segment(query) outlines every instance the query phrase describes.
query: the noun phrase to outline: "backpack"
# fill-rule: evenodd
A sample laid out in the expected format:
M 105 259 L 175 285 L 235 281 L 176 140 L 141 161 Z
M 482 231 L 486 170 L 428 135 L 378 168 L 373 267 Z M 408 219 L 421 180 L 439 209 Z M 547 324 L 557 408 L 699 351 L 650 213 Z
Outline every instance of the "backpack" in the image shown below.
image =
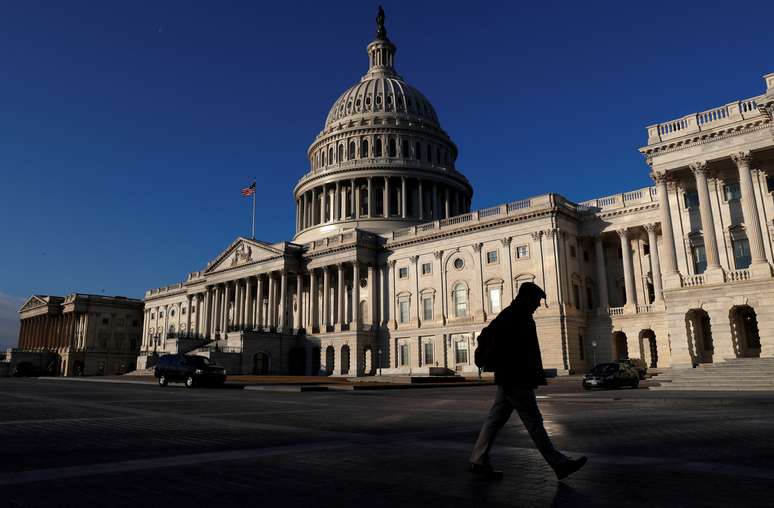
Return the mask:
M 495 366 L 496 358 L 496 334 L 494 328 L 494 321 L 486 327 L 482 329 L 477 339 L 477 346 L 474 353 L 474 361 L 476 366 L 485 371 L 493 371 Z

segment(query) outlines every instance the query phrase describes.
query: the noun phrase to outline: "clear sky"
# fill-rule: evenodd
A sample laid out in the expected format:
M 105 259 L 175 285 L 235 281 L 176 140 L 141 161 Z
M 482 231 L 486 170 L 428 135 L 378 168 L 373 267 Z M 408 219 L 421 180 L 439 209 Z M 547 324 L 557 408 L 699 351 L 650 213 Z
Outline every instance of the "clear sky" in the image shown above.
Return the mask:
M 0 344 L 14 343 L 17 306 L 30 294 L 66 294 L 74 291 L 142 297 L 144 290 L 183 280 L 188 272 L 198 270 L 239 235 L 250 233 L 250 200 L 240 197 L 240 188 L 258 179 L 257 238 L 271 242 L 292 239 L 295 215 L 292 186 L 307 170 L 306 150 L 322 126 L 331 103 L 367 70 L 366 44 L 374 37 L 377 2 L 199 2 L 35 1 L 0 1 Z M 383 1 L 388 35 L 397 46 L 396 67 L 406 80 L 420 89 L 435 106 L 443 126 L 459 148 L 458 167 L 474 184 L 473 208 L 481 208 L 550 191 L 580 200 L 649 186 L 648 168 L 636 149 L 646 143 L 645 126 L 763 93 L 762 75 L 774 71 L 774 2 L 461 2 Z

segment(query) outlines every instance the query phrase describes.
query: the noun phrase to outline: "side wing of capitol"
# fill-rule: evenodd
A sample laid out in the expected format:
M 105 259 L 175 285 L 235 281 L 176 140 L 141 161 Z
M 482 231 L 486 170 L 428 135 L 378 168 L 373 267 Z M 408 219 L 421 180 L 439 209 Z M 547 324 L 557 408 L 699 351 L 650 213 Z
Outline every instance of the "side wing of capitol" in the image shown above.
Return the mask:
M 296 232 L 292 241 L 270 244 L 240 236 L 202 270 L 189 274 L 186 281 L 146 292 L 139 368 L 150 366 L 160 353 L 189 352 L 208 356 L 231 372 L 346 375 L 359 376 L 381 373 L 428 373 L 435 368 L 476 373 L 472 358 L 477 334 L 511 301 L 521 283 L 532 280 L 547 291 L 547 305 L 535 313 L 545 367 L 560 374 L 586 371 L 595 363 L 629 356 L 643 358 L 653 367 L 683 367 L 741 357 L 774 356 L 774 281 L 772 277 L 774 217 L 774 74 L 765 75 L 766 93 L 647 128 L 648 145 L 640 149 L 651 167 L 654 186 L 576 204 L 556 194 L 546 194 L 471 212 L 472 185 L 456 167 L 457 148 L 441 127 L 433 105 L 394 70 L 395 47 L 381 25 L 376 39 L 368 45 L 369 71 L 335 101 L 322 130 L 308 150 L 310 169 L 295 186 Z

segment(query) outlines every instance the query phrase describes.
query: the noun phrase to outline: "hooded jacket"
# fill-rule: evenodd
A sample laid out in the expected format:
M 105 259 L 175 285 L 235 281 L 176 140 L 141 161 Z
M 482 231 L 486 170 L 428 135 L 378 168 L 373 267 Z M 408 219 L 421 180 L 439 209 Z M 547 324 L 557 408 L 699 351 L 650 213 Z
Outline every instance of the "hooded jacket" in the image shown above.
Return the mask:
M 502 311 L 492 323 L 495 327 L 495 349 L 496 353 L 495 376 L 495 383 L 505 388 L 534 389 L 547 383 L 543 366 L 535 322 L 530 311 L 522 303 L 523 299 L 517 296 L 507 308 Z

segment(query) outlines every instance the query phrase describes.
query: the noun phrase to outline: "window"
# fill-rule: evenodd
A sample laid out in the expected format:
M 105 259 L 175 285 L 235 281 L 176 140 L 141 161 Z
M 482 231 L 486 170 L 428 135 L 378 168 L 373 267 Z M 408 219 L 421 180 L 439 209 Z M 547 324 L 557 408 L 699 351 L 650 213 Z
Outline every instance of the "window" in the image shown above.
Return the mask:
M 348 155 L 348 159 L 354 159 L 355 157 L 356 146 L 354 141 L 350 141 L 349 146 Z
M 517 259 L 524 259 L 529 258 L 529 246 L 527 245 L 520 245 L 516 247 L 516 255 Z
M 464 262 L 462 258 L 458 258 L 454 260 L 453 265 L 455 269 L 460 270 L 464 267 Z
M 361 158 L 367 158 L 369 155 L 369 143 L 367 139 L 363 139 L 361 143 Z
M 587 309 L 591 310 L 594 308 L 592 287 L 587 284 L 586 289 L 586 297 Z
M 581 360 L 585 360 L 585 350 L 584 339 L 583 335 L 579 334 L 578 338 L 579 342 L 579 356 Z
M 344 158 L 344 145 L 339 143 L 337 153 L 337 162 L 342 162 Z
M 433 318 L 433 300 L 432 296 L 426 296 L 422 298 L 422 319 L 425 321 L 431 321 Z
M 184 306 L 181 310 L 181 314 L 184 315 L 186 315 L 187 310 L 186 309 Z
M 406 267 L 402 267 L 398 269 L 399 279 L 407 279 L 408 277 L 408 268 Z
M 427 145 L 426 150 L 426 160 L 427 162 L 431 162 L 431 157 L 432 149 L 430 145 Z
M 396 142 L 394 138 L 389 138 L 388 141 L 388 157 L 396 157 Z
M 769 192 L 774 192 L 774 176 L 767 176 L 766 179 L 767 184 L 767 188 Z
M 375 141 L 374 146 L 374 156 L 377 157 L 381 157 L 382 155 L 382 142 L 381 138 L 377 138 Z
M 458 318 L 467 316 L 468 296 L 467 287 L 463 283 L 459 283 L 454 286 L 452 297 L 455 314 Z
M 748 268 L 751 263 L 751 257 L 748 240 L 745 238 L 740 238 L 732 241 L 734 256 L 734 260 L 736 269 Z
M 401 324 L 405 324 L 409 322 L 410 318 L 409 307 L 409 300 L 403 300 L 399 302 L 399 321 Z
M 164 317 L 164 313 L 165 312 L 161 311 L 159 313 L 159 318 L 163 318 Z
M 587 250 L 584 250 L 583 252 L 583 256 L 584 262 L 589 262 L 589 254 Z
M 694 273 L 699 274 L 703 273 L 706 269 L 706 258 L 705 249 L 703 245 L 692 246 L 691 250 L 694 263 Z
M 576 248 L 574 245 L 570 245 L 569 248 L 570 256 L 573 258 L 577 257 L 576 256 Z
M 436 156 L 435 160 L 436 164 L 440 164 L 441 156 L 441 152 L 440 148 L 436 147 Z
M 643 244 L 642 247 L 642 251 L 643 255 L 647 255 L 646 256 L 650 254 L 650 248 L 649 244 Z
M 423 344 L 423 350 L 424 364 L 429 365 L 434 362 L 433 349 L 433 344 L 431 339 L 427 339 Z
M 741 199 L 741 192 L 739 182 L 735 182 L 724 185 L 724 196 L 726 201 L 739 200 Z
M 465 340 L 455 342 L 455 364 L 468 364 L 468 345 Z
M 421 144 L 420 142 L 416 142 L 415 147 L 414 158 L 418 160 L 421 159 Z
M 409 158 L 409 141 L 405 139 L 402 142 L 401 152 L 401 157 L 405 158 Z
M 409 364 L 409 348 L 408 344 L 403 343 L 398 345 L 399 351 L 399 358 L 400 366 L 405 366 Z
M 175 315 L 175 310 L 173 309 L 169 311 L 171 312 L 169 313 L 171 317 L 174 317 Z
M 684 200 L 685 208 L 688 209 L 699 206 L 699 202 L 698 193 L 695 191 L 690 191 L 685 193 L 684 194 Z
M 574 305 L 576 309 L 580 309 L 580 288 L 578 284 L 572 284 L 573 292 Z
M 196 308 L 195 306 L 191 308 L 191 314 L 195 314 L 196 312 Z
M 428 275 L 432 273 L 432 263 L 422 263 L 421 268 L 421 274 L 424 275 Z
M 150 315 L 150 319 L 155 319 L 155 313 L 151 313 Z
M 488 289 L 490 308 L 490 312 L 494 313 L 498 313 L 501 311 L 502 289 L 501 287 L 492 287 Z
M 498 263 L 498 253 L 495 249 L 495 251 L 488 251 L 486 254 L 486 263 L 489 264 L 494 264 Z

